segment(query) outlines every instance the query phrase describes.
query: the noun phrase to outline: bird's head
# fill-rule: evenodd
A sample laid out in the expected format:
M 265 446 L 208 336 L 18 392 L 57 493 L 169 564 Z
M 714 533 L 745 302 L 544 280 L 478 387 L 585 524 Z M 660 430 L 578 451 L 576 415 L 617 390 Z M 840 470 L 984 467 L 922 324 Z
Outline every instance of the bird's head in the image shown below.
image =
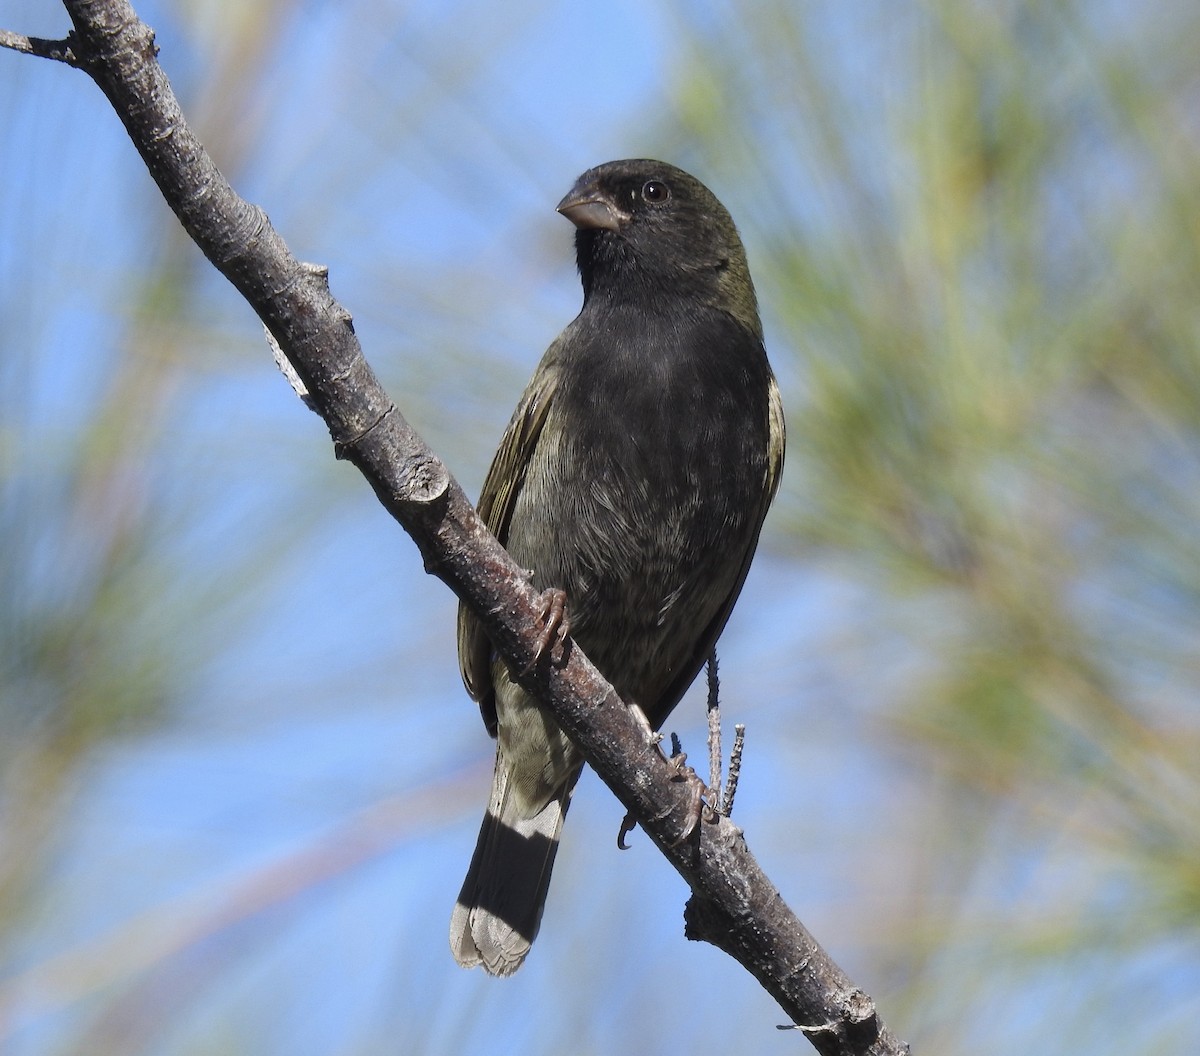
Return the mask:
M 601 290 L 606 297 L 695 296 L 726 311 L 761 335 L 754 291 L 742 243 L 728 211 L 701 181 L 673 165 L 645 158 L 608 162 L 585 172 L 556 208 L 576 226 L 577 258 L 586 299 Z

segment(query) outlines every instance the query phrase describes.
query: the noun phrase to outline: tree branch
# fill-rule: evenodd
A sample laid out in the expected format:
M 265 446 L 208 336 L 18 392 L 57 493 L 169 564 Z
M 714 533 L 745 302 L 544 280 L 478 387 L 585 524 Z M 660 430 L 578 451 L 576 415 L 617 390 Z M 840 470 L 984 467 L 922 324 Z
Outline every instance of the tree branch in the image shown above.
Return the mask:
M 8 30 L 0 29 L 0 47 L 44 58 L 60 61 L 72 66 L 79 66 L 72 49 L 72 42 L 70 38 L 63 40 L 50 40 L 22 35 Z
M 5 32 L 0 44 L 77 65 L 89 74 L 110 101 L 167 202 L 206 257 L 241 292 L 283 350 L 332 436 L 336 457 L 350 460 L 420 548 L 427 570 L 443 580 L 477 613 L 514 672 L 526 672 L 534 658 L 540 627 L 539 595 L 487 529 L 448 470 L 413 430 L 379 384 L 363 356 L 348 312 L 331 297 L 324 269 L 296 261 L 261 209 L 236 195 L 187 124 L 157 57 L 153 34 L 125 0 L 63 0 L 76 29 L 67 42 L 43 42 Z M 688 790 L 615 693 L 577 648 L 569 648 L 561 665 L 540 664 L 516 678 L 549 706 L 593 767 L 689 884 L 693 893 L 685 913 L 687 937 L 712 942 L 746 966 L 824 1056 L 894 1056 L 909 1050 L 882 1025 L 871 999 L 844 975 L 790 910 L 750 854 L 741 832 L 725 817 L 698 826 L 690 839 L 675 845 L 687 824 Z

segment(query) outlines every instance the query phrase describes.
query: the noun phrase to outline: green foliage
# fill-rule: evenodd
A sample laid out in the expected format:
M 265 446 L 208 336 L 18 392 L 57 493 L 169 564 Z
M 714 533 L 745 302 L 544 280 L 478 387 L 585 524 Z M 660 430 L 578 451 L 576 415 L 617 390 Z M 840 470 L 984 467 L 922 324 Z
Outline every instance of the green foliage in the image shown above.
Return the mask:
M 864 45 L 848 56 L 871 71 L 856 81 L 843 50 L 820 51 L 821 12 L 807 5 L 757 5 L 753 20 L 722 16 L 694 44 L 679 91 L 688 143 L 724 176 L 757 204 L 747 242 L 770 262 L 759 283 L 779 322 L 774 345 L 795 349 L 795 382 L 788 397 L 793 471 L 786 546 L 799 555 L 823 554 L 864 582 L 885 614 L 876 634 L 899 625 L 924 653 L 923 676 L 887 686 L 878 707 L 901 742 L 945 779 L 941 794 L 977 805 L 935 835 L 943 855 L 971 845 L 990 869 L 998 860 L 977 837 L 1025 819 L 1024 855 L 1063 842 L 1078 859 L 1080 872 L 1057 899 L 1075 918 L 1049 946 L 1021 927 L 1020 965 L 1150 953 L 1166 935 L 1195 944 L 1200 804 L 1198 517 L 1200 510 L 1200 154 L 1193 117 L 1195 9 L 1183 4 L 1154 4 L 1136 16 L 1072 3 L 940 3 L 887 15 L 887 27 L 863 24 Z M 979 915 L 938 902 L 896 940 L 937 929 L 947 963 L 962 972 Z M 1124 888 L 1129 926 L 1113 925 L 1112 883 Z M 978 990 L 995 985 L 979 965 Z M 935 1005 L 925 988 L 912 1001 Z
M 850 909 L 833 936 L 898 1031 L 926 1052 L 1188 1052 L 1192 1043 L 1200 893 L 1200 145 L 1194 109 L 1200 7 L 1167 0 L 1134 9 L 1070 1 L 671 4 L 670 52 L 638 110 L 579 89 L 571 127 L 514 98 L 525 74 L 515 50 L 549 20 L 551 6 L 450 5 L 446 19 L 368 2 L 314 43 L 290 6 L 166 5 L 159 19 L 193 17 L 167 64 L 201 135 L 307 259 L 335 259 L 334 283 L 403 408 L 469 483 L 478 478 L 525 375 L 565 318 L 537 283 L 563 265 L 567 234 L 539 259 L 533 219 L 614 141 L 625 156 L 652 152 L 701 175 L 729 207 L 744 235 L 788 412 L 789 459 L 767 546 L 808 572 L 850 583 L 864 602 L 825 630 L 817 654 L 772 657 L 779 682 L 829 663 L 862 718 L 831 727 L 803 688 L 783 690 L 765 753 L 809 748 L 847 770 L 864 757 L 886 772 L 889 794 L 854 831 L 786 798 L 776 854 L 789 884 L 814 872 L 815 842 L 857 846 L 836 887 Z M 256 591 L 353 492 L 312 478 L 326 459 L 307 420 L 303 472 L 261 454 L 247 475 L 280 478 L 269 508 L 193 539 L 206 515 L 223 512 L 248 449 L 272 451 L 283 429 L 256 405 L 229 437 L 219 385 L 246 386 L 247 317 L 211 291 L 209 274 L 182 239 L 146 238 L 136 273 L 95 294 L 110 228 L 90 208 L 86 180 L 64 185 L 16 255 L 0 237 L 5 326 L 0 329 L 0 925 L 6 946 L 18 935 L 73 790 L 87 796 L 90 762 L 115 739 L 172 723 L 202 674 L 254 620 Z M 684 969 L 607 944 L 596 952 L 597 979 L 633 980 L 607 1004 L 630 1021 L 602 1034 L 594 996 L 552 979 L 534 997 L 573 1020 L 530 1027 L 529 1052 L 562 1028 L 584 1049 L 636 1051 L 646 1022 L 661 1015 L 660 979 Z M 148 1015 L 142 1052 L 193 1008 L 168 936 L 129 982 L 114 955 L 83 975 L 121 1052 L 123 1013 Z M 443 1004 L 413 1009 L 389 992 L 392 1026 L 440 1010 L 455 1052 L 521 1000 L 444 987 Z M 374 680 L 402 714 L 423 714 L 431 639 L 453 636 L 449 616 L 400 657 L 381 648 Z M 54 324 L 82 310 L 77 288 L 93 290 L 98 366 L 54 387 Z M 56 172 L 127 171 L 131 215 L 153 232 L 168 227 L 127 149 L 72 155 L 72 135 L 63 140 Z M 447 197 L 480 226 L 463 261 L 419 225 Z M 205 979 L 231 974 L 245 952 L 217 914 L 184 951 L 203 946 Z M 578 900 L 555 922 L 589 950 L 609 920 Z M 48 108 L 29 81 L 0 100 L 7 129 Z M 39 180 L 8 160 L 6 236 Z M 624 898 L 619 873 L 603 912 L 634 913 L 642 893 Z M 247 917 L 276 903 L 248 881 Z M 636 136 L 605 137 L 596 129 L 617 116 Z M 70 79 L 76 99 L 93 89 L 58 68 L 40 76 Z M 330 709 L 350 706 L 341 685 L 325 687 Z M 581 803 L 576 847 L 612 838 L 584 830 Z M 753 786 L 754 714 L 742 793 Z M 466 840 L 478 804 L 463 794 Z M 422 809 L 450 801 L 449 782 Z

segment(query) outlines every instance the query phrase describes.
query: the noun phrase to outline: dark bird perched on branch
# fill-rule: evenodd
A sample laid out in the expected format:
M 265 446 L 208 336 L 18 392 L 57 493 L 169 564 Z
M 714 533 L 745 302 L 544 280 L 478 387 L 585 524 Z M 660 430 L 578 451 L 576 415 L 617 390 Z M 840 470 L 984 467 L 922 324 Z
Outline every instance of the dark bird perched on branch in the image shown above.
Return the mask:
M 556 209 L 576 225 L 576 252 L 585 298 L 579 315 L 550 346 L 516 408 L 487 476 L 478 507 L 483 519 L 545 594 L 551 625 L 562 617 L 564 594 L 571 636 L 627 702 L 639 706 L 657 730 L 701 669 L 725 625 L 744 581 L 784 462 L 784 422 L 778 390 L 766 356 L 754 290 L 741 240 L 727 211 L 705 185 L 676 167 L 650 159 L 607 162 L 583 174 Z M 458 963 L 506 976 L 520 967 L 538 930 L 564 815 L 584 760 L 545 708 L 518 686 L 471 611 L 459 606 L 458 645 L 462 677 L 498 744 L 492 793 L 477 846 L 451 919 L 450 942 Z

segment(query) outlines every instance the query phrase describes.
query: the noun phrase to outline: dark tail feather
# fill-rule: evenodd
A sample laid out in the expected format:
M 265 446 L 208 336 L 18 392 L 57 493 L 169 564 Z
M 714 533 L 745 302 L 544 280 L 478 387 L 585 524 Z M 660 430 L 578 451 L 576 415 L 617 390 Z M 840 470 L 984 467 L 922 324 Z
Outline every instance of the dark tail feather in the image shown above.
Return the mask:
M 579 770 L 564 785 L 560 793 L 532 818 L 520 817 L 507 793 L 508 774 L 498 754 L 491 798 L 468 871 L 452 914 L 449 938 L 456 961 L 465 968 L 481 964 L 491 975 L 506 976 L 516 971 L 527 955 L 540 924 L 563 821 Z

